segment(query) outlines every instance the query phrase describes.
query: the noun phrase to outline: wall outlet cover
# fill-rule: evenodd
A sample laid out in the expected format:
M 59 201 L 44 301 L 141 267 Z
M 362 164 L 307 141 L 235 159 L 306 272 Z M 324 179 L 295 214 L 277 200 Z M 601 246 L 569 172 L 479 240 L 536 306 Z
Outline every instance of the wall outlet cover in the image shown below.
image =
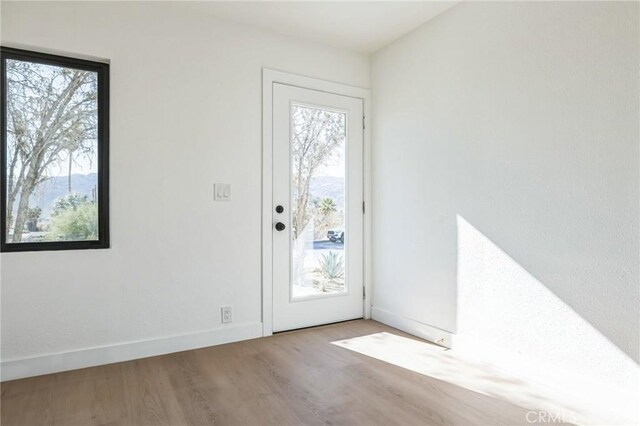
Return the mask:
M 232 307 L 230 306 L 221 306 L 222 323 L 228 323 L 232 322 Z

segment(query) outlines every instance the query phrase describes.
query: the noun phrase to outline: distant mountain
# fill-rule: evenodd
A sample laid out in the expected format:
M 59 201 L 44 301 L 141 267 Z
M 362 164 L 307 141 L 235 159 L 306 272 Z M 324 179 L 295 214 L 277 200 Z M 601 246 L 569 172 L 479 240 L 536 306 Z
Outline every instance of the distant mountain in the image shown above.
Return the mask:
M 344 186 L 345 182 L 344 178 L 331 176 L 321 176 L 312 178 L 310 185 L 310 193 L 312 198 L 323 198 L 328 197 L 333 199 L 339 211 L 340 210 L 344 209 L 344 202 L 345 190 Z
M 57 176 L 49 179 L 42 183 L 36 188 L 29 201 L 30 207 L 39 206 L 42 210 L 41 218 L 49 218 L 52 208 L 56 200 L 68 194 L 68 176 Z M 85 195 L 92 199 L 93 195 L 93 189 L 97 187 L 97 173 L 91 173 L 89 174 L 71 174 L 71 192 Z

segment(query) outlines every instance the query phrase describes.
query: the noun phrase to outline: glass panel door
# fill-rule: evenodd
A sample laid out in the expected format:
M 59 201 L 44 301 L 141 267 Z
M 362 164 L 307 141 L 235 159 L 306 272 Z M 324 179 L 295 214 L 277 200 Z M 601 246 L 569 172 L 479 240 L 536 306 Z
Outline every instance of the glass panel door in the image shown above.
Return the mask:
M 273 214 L 273 331 L 280 331 L 358 318 L 363 316 L 363 131 L 362 126 L 363 104 L 361 99 L 275 83 L 273 87 Z

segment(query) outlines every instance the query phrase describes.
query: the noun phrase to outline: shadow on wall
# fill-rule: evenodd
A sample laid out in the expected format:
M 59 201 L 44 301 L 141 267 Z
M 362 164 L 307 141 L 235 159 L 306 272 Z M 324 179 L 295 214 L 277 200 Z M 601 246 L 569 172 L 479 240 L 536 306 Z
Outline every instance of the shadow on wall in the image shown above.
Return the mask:
M 535 364 L 521 361 L 529 360 L 553 367 L 547 373 L 561 375 L 573 373 L 594 379 L 599 383 L 607 383 L 618 389 L 638 394 L 638 362 L 571 307 L 552 292 L 550 288 L 535 277 L 463 217 L 457 215 L 458 244 L 457 334 L 454 340 L 454 347 L 482 352 L 486 358 L 498 361 L 500 365 L 509 368 L 509 363 L 529 366 L 533 369 Z M 531 371 L 535 375 L 542 371 Z

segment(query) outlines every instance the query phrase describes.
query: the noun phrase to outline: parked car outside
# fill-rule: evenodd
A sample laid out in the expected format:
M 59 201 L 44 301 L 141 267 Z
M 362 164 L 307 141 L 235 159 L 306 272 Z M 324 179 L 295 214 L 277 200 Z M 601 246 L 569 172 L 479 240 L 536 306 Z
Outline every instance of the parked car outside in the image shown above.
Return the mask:
M 327 232 L 327 236 L 330 241 L 333 242 L 337 242 L 344 243 L 344 230 L 340 229 L 332 229 Z

